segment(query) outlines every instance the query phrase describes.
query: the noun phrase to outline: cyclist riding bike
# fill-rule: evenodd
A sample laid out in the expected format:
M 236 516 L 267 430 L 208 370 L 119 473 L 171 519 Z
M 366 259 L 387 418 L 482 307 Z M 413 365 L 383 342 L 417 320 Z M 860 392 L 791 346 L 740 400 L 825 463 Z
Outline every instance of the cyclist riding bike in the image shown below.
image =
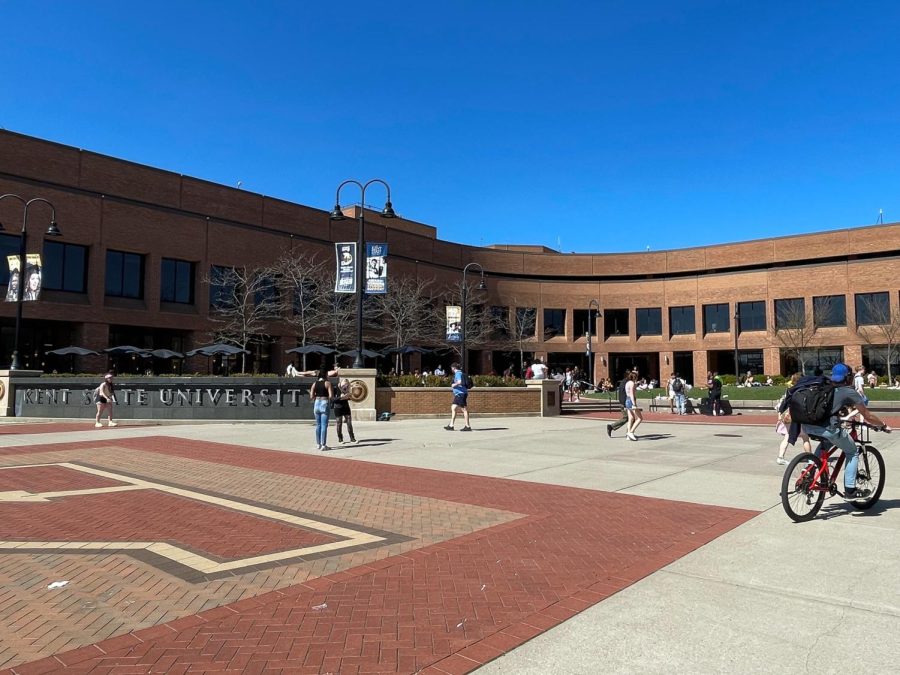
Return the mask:
M 852 385 L 853 372 L 847 364 L 839 363 L 832 368 L 831 380 L 835 387 L 831 413 L 825 425 L 803 424 L 801 429 L 812 437 L 817 437 L 841 449 L 846 459 L 846 467 L 844 473 L 845 499 L 849 501 L 864 499 L 872 493 L 868 488 L 857 488 L 856 484 L 859 454 L 859 448 L 847 430 L 841 424 L 841 411 L 846 408 L 854 408 L 868 424 L 886 431 L 891 430 L 878 416 L 868 410 L 862 398 Z M 795 439 L 799 432 L 801 425 L 793 423 L 790 435 Z M 822 446 L 816 452 L 816 456 L 821 456 Z M 781 407 L 787 410 L 787 400 Z

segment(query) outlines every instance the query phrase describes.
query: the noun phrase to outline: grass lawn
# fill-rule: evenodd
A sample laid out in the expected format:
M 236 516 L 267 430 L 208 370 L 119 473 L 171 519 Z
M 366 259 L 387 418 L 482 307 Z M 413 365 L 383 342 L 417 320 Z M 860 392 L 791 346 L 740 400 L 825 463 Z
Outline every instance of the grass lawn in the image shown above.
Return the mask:
M 723 386 L 722 391 L 723 397 L 727 396 L 729 400 L 762 400 L 777 401 L 785 392 L 787 388 L 778 386 L 766 387 L 749 387 Z M 865 394 L 872 401 L 900 401 L 900 390 L 884 388 L 865 388 Z M 658 389 L 637 391 L 638 399 L 648 399 L 661 395 L 667 395 L 664 388 L 656 388 Z M 687 395 L 692 398 L 706 397 L 706 388 L 694 387 Z M 587 395 L 606 400 L 608 396 L 615 398 L 616 392 Z

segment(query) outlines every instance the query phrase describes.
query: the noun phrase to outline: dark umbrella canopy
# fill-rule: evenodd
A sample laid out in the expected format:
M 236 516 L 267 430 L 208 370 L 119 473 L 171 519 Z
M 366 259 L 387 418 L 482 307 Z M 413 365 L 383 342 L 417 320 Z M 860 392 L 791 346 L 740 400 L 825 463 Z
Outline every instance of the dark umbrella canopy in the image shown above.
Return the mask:
M 323 354 L 325 355 L 335 353 L 336 350 L 325 346 L 314 344 L 309 344 L 304 346 L 294 348 L 286 350 L 286 353 L 309 354 Z
M 201 347 L 186 353 L 188 357 L 197 355 L 208 356 L 223 355 L 250 354 L 249 351 L 233 345 L 221 343 Z
M 112 356 L 131 355 L 149 356 L 149 351 L 138 347 L 127 345 L 122 346 L 117 346 L 104 349 L 103 351 Z
M 85 348 L 74 346 L 71 346 L 48 351 L 47 354 L 65 356 L 87 356 L 92 355 L 99 356 L 99 352 Z
M 176 351 L 165 349 L 157 349 L 150 352 L 151 356 L 162 359 L 184 359 L 184 354 Z
M 425 353 L 432 353 L 433 350 L 428 349 L 416 346 L 403 346 L 401 347 L 395 347 L 387 348 L 382 351 L 382 355 L 395 354 L 399 354 L 406 355 L 416 353 L 424 354 Z

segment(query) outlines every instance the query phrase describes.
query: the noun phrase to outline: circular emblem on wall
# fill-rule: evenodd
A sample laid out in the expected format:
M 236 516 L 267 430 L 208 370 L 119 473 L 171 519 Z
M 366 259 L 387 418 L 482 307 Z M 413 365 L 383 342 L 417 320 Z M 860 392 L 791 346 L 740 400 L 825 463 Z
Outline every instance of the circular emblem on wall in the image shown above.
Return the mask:
M 357 403 L 366 399 L 368 395 L 368 389 L 365 383 L 361 380 L 354 380 L 350 382 L 350 400 Z

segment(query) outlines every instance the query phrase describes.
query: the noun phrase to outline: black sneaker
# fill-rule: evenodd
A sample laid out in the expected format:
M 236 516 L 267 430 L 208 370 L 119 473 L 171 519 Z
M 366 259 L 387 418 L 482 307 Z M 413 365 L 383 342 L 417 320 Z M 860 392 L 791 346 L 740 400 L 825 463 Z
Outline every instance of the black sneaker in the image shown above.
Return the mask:
M 611 437 L 613 429 L 611 424 L 607 424 L 606 426 L 606 430 L 609 437 Z
M 868 498 L 871 494 L 871 490 L 864 488 L 859 487 L 855 488 L 845 488 L 845 500 L 853 501 Z
M 454 426 L 450 425 L 447 425 L 442 428 L 445 430 L 452 431 L 454 430 Z
M 468 432 L 472 431 L 472 428 L 470 426 L 465 426 L 460 430 L 464 432 Z

